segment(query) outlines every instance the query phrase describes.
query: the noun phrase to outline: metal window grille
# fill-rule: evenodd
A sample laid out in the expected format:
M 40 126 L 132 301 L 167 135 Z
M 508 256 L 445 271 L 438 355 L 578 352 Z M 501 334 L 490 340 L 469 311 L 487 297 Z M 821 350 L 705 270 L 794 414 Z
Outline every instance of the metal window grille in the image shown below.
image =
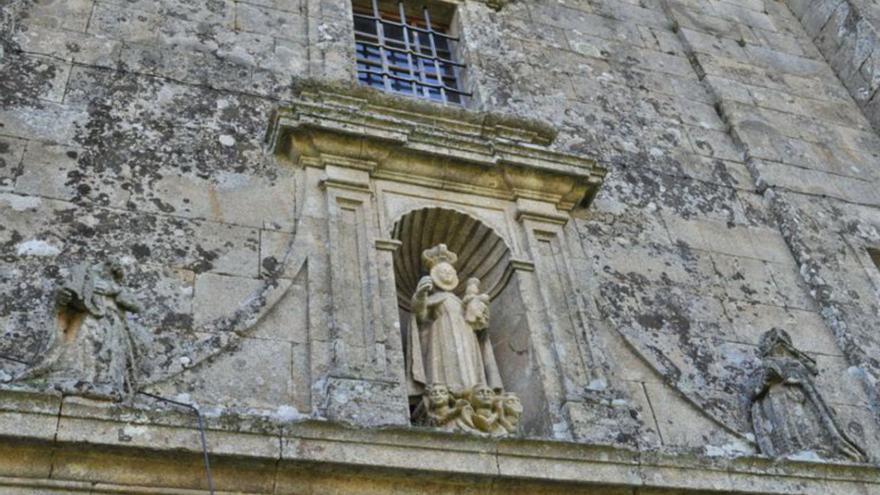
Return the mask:
M 355 3 L 353 15 L 354 21 L 358 80 L 361 84 L 411 96 L 460 105 L 469 94 L 461 89 L 461 79 L 466 66 L 454 60 L 457 38 L 449 34 L 448 26 L 432 23 L 431 13 L 427 7 L 423 7 L 419 16 L 410 16 L 407 12 L 403 1 L 399 1 L 393 9 L 380 9 L 379 0 L 365 0 L 370 3 Z

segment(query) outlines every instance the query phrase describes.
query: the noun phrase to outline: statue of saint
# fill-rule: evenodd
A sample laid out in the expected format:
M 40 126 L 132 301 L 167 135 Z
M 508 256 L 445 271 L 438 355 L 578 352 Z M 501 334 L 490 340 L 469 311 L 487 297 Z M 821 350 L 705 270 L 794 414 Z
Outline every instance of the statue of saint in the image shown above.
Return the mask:
M 51 332 L 46 350 L 38 362 L 14 379 L 19 382 L 48 384 L 66 393 L 102 399 L 119 400 L 134 389 L 132 373 L 135 365 L 133 347 L 127 323 L 127 313 L 142 311 L 141 307 L 130 292 L 123 285 L 125 275 L 123 266 L 117 259 L 109 262 L 74 267 L 66 284 L 57 291 L 56 298 L 58 306 L 58 328 Z
M 495 433 L 501 425 L 492 405 L 503 393 L 503 386 L 487 331 L 489 323 L 489 295 L 479 293 L 479 279 L 469 279 L 463 301 L 453 291 L 460 285 L 454 265 L 458 255 L 448 250 L 447 245 L 441 244 L 423 252 L 421 259 L 431 274 L 420 279 L 412 299 L 412 314 L 407 334 L 407 374 L 410 395 L 416 402 L 420 396 L 424 404 L 417 408 L 414 419 L 418 424 L 436 424 L 438 415 L 456 418 L 455 425 L 466 431 L 474 429 L 486 433 Z M 455 414 L 447 413 L 446 407 L 451 407 Z M 516 426 L 518 419 L 505 424 Z
M 762 453 L 772 457 L 780 457 L 811 453 L 826 458 L 866 462 L 865 452 L 852 441 L 838 425 L 831 409 L 821 396 L 813 380 L 818 371 L 815 360 L 793 346 L 790 336 L 782 329 L 774 328 L 763 335 L 760 345 L 762 360 L 752 398 L 752 418 L 756 439 Z

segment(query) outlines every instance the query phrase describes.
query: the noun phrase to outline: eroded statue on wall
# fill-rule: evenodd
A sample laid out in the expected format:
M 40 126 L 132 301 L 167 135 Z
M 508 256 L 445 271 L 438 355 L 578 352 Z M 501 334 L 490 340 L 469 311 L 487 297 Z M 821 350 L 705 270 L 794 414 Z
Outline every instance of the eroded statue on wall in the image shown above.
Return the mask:
M 411 397 L 419 401 L 413 416 L 414 423 L 447 429 L 499 436 L 509 434 L 517 430 L 522 408 L 520 401 L 514 394 L 505 393 L 487 329 L 489 325 L 489 296 L 480 292 L 478 279 L 472 278 L 467 281 L 463 299 L 453 293 L 459 285 L 458 275 L 454 265 L 458 258 L 444 243 L 422 252 L 422 263 L 430 272 L 419 281 L 412 297 L 412 313 L 407 333 L 407 375 Z
M 818 373 L 815 360 L 793 346 L 791 338 L 783 329 L 775 328 L 764 334 L 760 343 L 761 363 L 752 397 L 752 420 L 757 442 L 762 453 L 772 457 L 816 455 L 822 458 L 866 462 L 865 452 L 846 435 L 835 419 L 832 411 L 820 394 L 813 379 Z
M 134 349 L 127 319 L 127 314 L 141 312 L 141 306 L 125 285 L 125 267 L 118 259 L 105 262 L 79 265 L 72 268 L 66 283 L 56 291 L 57 313 L 57 328 L 50 330 L 46 349 L 38 361 L 13 380 L 22 383 L 45 384 L 66 393 L 101 399 L 120 400 L 134 389 L 133 370 L 135 366 Z

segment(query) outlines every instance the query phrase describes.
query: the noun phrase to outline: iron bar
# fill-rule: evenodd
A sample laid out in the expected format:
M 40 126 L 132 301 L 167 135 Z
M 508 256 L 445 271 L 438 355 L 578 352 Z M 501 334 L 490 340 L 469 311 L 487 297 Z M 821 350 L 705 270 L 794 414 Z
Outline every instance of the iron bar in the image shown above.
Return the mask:
M 356 13 L 352 14 L 359 18 L 372 20 L 380 22 L 384 24 L 392 25 L 400 27 L 404 26 L 400 23 L 379 17 Z M 439 32 L 421 28 L 414 25 L 409 25 L 410 29 L 426 34 L 434 34 L 453 41 L 459 41 L 459 38 Z
M 417 52 L 421 55 L 417 56 L 417 60 L 419 68 L 419 73 L 423 79 L 426 79 L 426 71 L 424 61 L 425 56 L 421 56 L 422 50 L 420 40 L 422 32 L 417 31 L 413 31 L 413 39 Z M 422 87 L 423 91 L 423 96 L 426 98 L 430 98 L 430 92 L 427 86 L 423 85 Z
M 387 52 L 383 49 L 386 45 L 384 35 L 384 27 L 381 21 L 378 6 L 378 0 L 372 0 L 372 5 L 379 45 L 383 48 L 380 48 L 380 57 L 382 61 L 383 73 L 387 73 Z M 390 80 L 384 76 L 382 78 L 386 91 L 392 91 Z
M 409 72 L 411 79 L 416 80 L 416 75 L 414 69 L 414 62 L 409 42 L 409 32 L 407 28 L 404 5 L 402 1 L 398 3 L 401 22 L 403 26 L 402 31 L 408 63 Z M 415 95 L 417 92 L 417 88 L 415 84 L 412 85 L 412 91 Z M 418 79 L 421 80 L 424 75 L 420 74 Z
M 443 84 L 443 74 L 441 71 L 440 65 L 437 59 L 438 55 L 433 31 L 431 26 L 430 17 L 427 7 L 423 7 L 423 12 L 428 33 L 428 40 L 436 72 L 436 76 L 439 83 Z M 447 95 L 445 90 L 442 86 L 440 89 L 441 97 L 443 103 L 448 103 Z
M 404 82 L 413 83 L 422 86 L 439 90 L 444 89 L 447 91 L 466 96 L 470 96 L 473 94 L 453 88 L 449 86 L 414 80 L 389 73 L 383 73 L 378 71 L 374 71 L 366 69 L 362 69 L 358 72 L 362 74 L 368 74 L 387 77 Z M 379 65 L 374 63 L 370 65 Z
M 436 58 L 429 55 L 410 50 L 390 47 L 386 45 L 384 46 L 380 44 L 362 40 L 358 40 L 357 43 L 389 51 L 392 51 L 404 54 L 408 53 L 420 57 L 427 59 L 430 58 Z M 449 59 L 443 58 L 439 56 L 435 59 L 445 64 L 454 65 L 461 67 L 465 67 L 467 65 L 462 63 L 453 61 Z M 355 31 L 357 35 L 359 32 Z

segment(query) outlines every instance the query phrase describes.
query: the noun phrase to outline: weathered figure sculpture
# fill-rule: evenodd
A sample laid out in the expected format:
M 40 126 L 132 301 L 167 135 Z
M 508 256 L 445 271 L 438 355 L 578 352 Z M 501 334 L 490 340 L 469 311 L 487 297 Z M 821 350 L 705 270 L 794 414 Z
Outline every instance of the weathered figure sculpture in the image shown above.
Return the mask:
M 847 437 L 834 418 L 833 413 L 819 393 L 813 380 L 818 371 L 814 360 L 793 346 L 790 336 L 783 330 L 774 328 L 763 335 L 760 345 L 762 361 L 752 399 L 752 419 L 756 438 L 761 452 L 772 457 L 815 454 L 823 458 L 850 460 L 860 462 L 867 461 L 864 451 Z
M 501 423 L 503 398 L 513 394 L 503 395 L 503 385 L 486 330 L 489 323 L 489 295 L 479 293 L 479 279 L 469 278 L 464 301 L 453 293 L 459 283 L 454 265 L 458 255 L 448 250 L 447 245 L 441 244 L 423 252 L 422 261 L 431 273 L 420 280 L 412 299 L 413 312 L 407 336 L 407 372 L 411 397 L 423 397 L 414 414 L 414 422 L 421 424 L 496 435 L 511 432 L 517 428 L 520 409 L 513 408 L 509 414 L 517 416 Z
M 51 332 L 46 351 L 38 362 L 14 380 L 22 382 L 45 383 L 67 393 L 102 399 L 121 399 L 134 388 L 132 373 L 134 366 L 134 352 L 126 318 L 127 313 L 141 311 L 141 307 L 130 292 L 123 285 L 125 274 L 123 266 L 118 260 L 74 267 L 66 284 L 58 290 L 56 295 L 58 328 Z

